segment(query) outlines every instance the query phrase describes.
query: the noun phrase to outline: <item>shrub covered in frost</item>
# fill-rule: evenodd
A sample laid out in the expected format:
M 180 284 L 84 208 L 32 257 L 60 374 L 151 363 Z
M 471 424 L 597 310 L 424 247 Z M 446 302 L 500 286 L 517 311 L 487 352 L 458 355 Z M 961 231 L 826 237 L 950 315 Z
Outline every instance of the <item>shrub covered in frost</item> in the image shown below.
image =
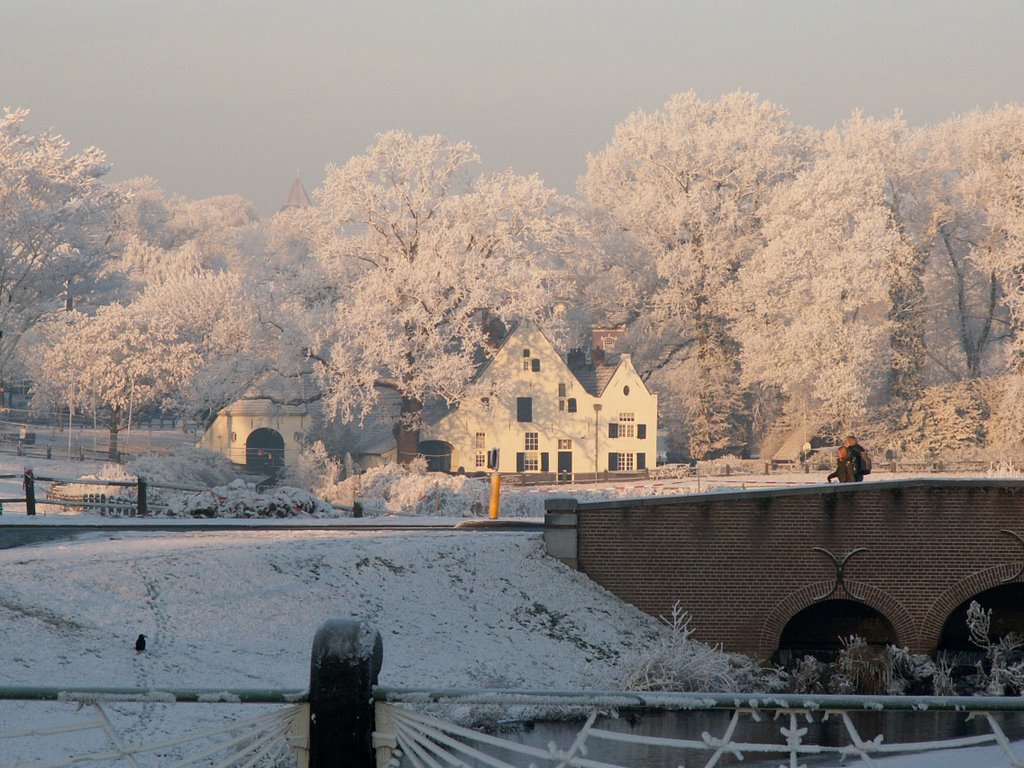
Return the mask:
M 332 506 L 307 491 L 291 487 L 279 487 L 267 492 L 258 492 L 255 487 L 240 480 L 235 480 L 228 485 L 190 494 L 185 494 L 176 499 L 166 508 L 158 511 L 158 516 L 204 518 L 284 518 L 301 516 L 332 517 L 340 516 Z
M 776 677 L 766 673 L 751 659 L 742 655 L 725 653 L 719 648 L 692 639 L 693 630 L 690 626 L 691 617 L 676 603 L 673 607 L 671 619 L 663 619 L 672 631 L 660 643 L 649 649 L 635 660 L 621 683 L 623 690 L 650 691 L 698 691 L 739 692 L 759 690 L 773 690 L 777 688 Z

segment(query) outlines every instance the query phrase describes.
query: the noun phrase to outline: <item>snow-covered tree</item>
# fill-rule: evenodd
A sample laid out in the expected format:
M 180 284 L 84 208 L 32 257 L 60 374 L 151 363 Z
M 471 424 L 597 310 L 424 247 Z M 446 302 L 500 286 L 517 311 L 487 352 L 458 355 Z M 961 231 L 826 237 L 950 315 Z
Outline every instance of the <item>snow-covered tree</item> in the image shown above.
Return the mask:
M 308 351 L 317 366 L 331 410 L 345 420 L 374 406 L 379 388 L 393 389 L 403 397 L 398 442 L 399 460 L 405 462 L 417 454 L 419 416 L 425 399 L 436 396 L 454 403 L 473 377 L 486 345 L 485 314 L 505 322 L 539 317 L 549 305 L 549 252 L 558 235 L 553 216 L 560 201 L 537 177 L 521 177 L 508 172 L 467 178 L 468 167 L 479 159 L 471 145 L 435 136 L 414 137 L 398 130 L 382 134 L 366 154 L 327 169 L 324 185 L 315 193 L 320 218 L 315 257 L 332 290 L 324 295 L 331 308 Z
M 738 268 L 764 244 L 760 225 L 770 190 L 793 176 L 805 164 L 812 134 L 790 124 L 785 110 L 750 93 L 736 92 L 714 101 L 703 101 L 691 92 L 674 96 L 656 113 L 635 112 L 616 128 L 612 142 L 600 153 L 588 158 L 588 169 L 579 186 L 591 204 L 636 242 L 639 256 L 630 270 L 616 270 L 626 283 L 615 299 L 631 296 L 638 306 L 621 307 L 618 316 L 641 327 L 648 341 L 637 361 L 651 373 L 663 368 L 673 374 L 656 380 L 663 399 L 680 398 L 684 401 L 691 453 L 698 457 L 745 446 L 746 440 L 740 418 L 745 405 L 739 385 L 739 347 L 729 328 L 730 295 Z M 633 283 L 644 287 L 633 293 Z M 623 256 L 612 256 L 612 264 Z
M 69 153 L 69 142 L 50 130 L 32 136 L 23 129 L 29 111 L 5 109 L 0 121 L 0 371 L 8 363 L 24 334 L 46 317 L 65 309 L 69 298 L 88 292 L 112 250 L 108 237 L 108 220 L 117 198 L 101 180 L 109 168 L 104 153 L 93 147 L 76 154 Z
M 117 452 L 118 434 L 139 411 L 153 406 L 206 416 L 240 396 L 266 368 L 263 356 L 251 352 L 255 313 L 245 293 L 241 276 L 227 273 L 189 272 L 148 287 L 132 304 L 109 304 L 91 316 L 75 312 L 50 328 L 52 343 L 35 371 L 34 403 L 73 407 L 88 413 L 110 429 L 109 451 Z
M 179 195 L 168 196 L 152 178 L 139 178 L 120 183 L 117 188 L 123 197 L 111 232 L 121 247 L 121 258 L 112 268 L 123 274 L 137 292 L 150 283 L 162 281 L 175 275 L 195 270 L 242 271 L 247 265 L 247 242 L 257 221 L 252 204 L 240 196 L 226 195 L 191 201 Z M 121 298 L 130 300 L 130 294 Z
M 196 270 L 172 276 L 147 288 L 129 307 L 141 318 L 150 318 L 162 328 L 169 328 L 175 347 L 188 350 L 194 366 L 176 377 L 175 384 L 164 396 L 164 407 L 172 407 L 201 421 L 212 419 L 220 409 L 235 400 L 272 368 L 278 337 L 276 333 L 262 334 L 258 321 L 259 309 L 256 305 L 258 290 L 239 273 Z M 184 351 L 173 353 L 184 357 Z
M 109 429 L 109 451 L 115 456 L 118 450 L 118 435 L 135 413 L 144 408 L 163 404 L 184 384 L 200 363 L 199 355 L 190 345 L 179 342 L 173 325 L 158 317 L 147 317 L 130 306 L 112 304 L 100 308 L 92 317 L 77 312 L 69 313 L 52 345 L 41 361 L 34 389 L 34 400 L 88 412 Z
M 952 260 L 956 256 L 965 276 L 955 284 L 966 296 L 963 327 L 957 330 L 961 343 L 971 353 L 969 369 L 973 375 L 982 371 L 985 350 L 993 341 L 1009 336 L 1009 366 L 1017 373 L 1024 371 L 1024 106 L 1008 105 L 985 112 L 976 111 L 939 125 L 935 131 L 949 149 L 954 168 L 949 185 L 957 205 L 945 216 L 940 230 Z
M 884 395 L 891 321 L 889 314 L 889 271 L 909 258 L 893 222 L 884 184 L 886 173 L 884 157 L 866 149 L 874 144 L 889 143 L 893 126 L 856 117 L 853 121 L 826 134 L 816 162 L 791 183 L 775 191 L 765 225 L 766 247 L 755 254 L 740 271 L 736 331 L 743 344 L 743 365 L 747 379 L 778 387 L 790 397 L 809 398 L 823 416 L 849 430 L 862 423 L 871 397 Z

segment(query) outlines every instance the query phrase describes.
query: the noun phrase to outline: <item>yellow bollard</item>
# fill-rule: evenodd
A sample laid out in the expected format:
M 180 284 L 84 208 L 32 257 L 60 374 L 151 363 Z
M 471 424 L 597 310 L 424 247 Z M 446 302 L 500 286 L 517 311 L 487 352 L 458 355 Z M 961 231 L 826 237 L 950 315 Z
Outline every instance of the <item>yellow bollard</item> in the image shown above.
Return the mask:
M 490 477 L 489 519 L 498 519 L 499 513 L 500 489 L 500 476 L 497 472 L 493 472 Z

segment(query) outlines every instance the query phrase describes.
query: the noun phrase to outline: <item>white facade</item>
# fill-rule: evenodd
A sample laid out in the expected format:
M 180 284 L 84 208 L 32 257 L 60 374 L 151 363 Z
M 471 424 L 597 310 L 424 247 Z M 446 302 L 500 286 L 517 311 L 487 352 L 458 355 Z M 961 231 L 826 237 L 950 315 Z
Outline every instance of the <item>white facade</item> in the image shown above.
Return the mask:
M 217 417 L 199 441 L 198 446 L 221 453 L 234 463 L 259 468 L 269 468 L 295 464 L 301 450 L 310 419 L 305 407 L 289 407 L 272 405 L 262 400 L 241 399 L 219 412 Z
M 469 472 L 487 470 L 487 451 L 498 449 L 499 472 L 556 473 L 560 475 L 639 471 L 655 466 L 657 451 L 657 396 L 649 391 L 631 363 L 629 355 L 621 354 L 616 366 L 596 371 L 589 389 L 574 374 L 546 336 L 532 324 L 522 323 L 512 332 L 479 377 L 471 393 L 458 408 L 433 425 L 424 427 L 420 440 L 440 441 L 451 445 L 451 469 Z

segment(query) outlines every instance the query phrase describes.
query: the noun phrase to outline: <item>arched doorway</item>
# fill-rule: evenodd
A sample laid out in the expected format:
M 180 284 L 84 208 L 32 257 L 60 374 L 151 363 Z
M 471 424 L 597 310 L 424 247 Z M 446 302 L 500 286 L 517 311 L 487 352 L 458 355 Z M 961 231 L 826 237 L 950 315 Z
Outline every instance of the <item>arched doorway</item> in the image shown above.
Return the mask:
M 980 647 L 971 641 L 967 620 L 967 613 L 971 602 L 976 601 L 985 611 L 991 611 L 990 623 L 988 637 L 991 642 L 996 642 L 1011 632 L 1024 637 L 1024 584 L 1015 583 L 1001 585 L 984 591 L 960 604 L 950 615 L 943 626 L 937 650 L 972 654 L 980 651 Z
M 418 451 L 427 461 L 427 469 L 430 471 L 445 472 L 451 472 L 452 445 L 444 441 L 430 440 L 420 441 L 418 447 Z
M 850 600 L 827 600 L 809 606 L 792 617 L 783 630 L 780 638 L 776 661 L 784 665 L 808 655 L 813 656 L 823 661 L 833 661 L 843 647 L 843 641 L 855 635 L 864 639 L 868 645 L 883 646 L 897 643 L 897 637 L 892 625 L 884 615 L 864 603 Z
M 250 433 L 246 440 L 245 452 L 246 456 L 245 466 L 253 469 L 268 470 L 274 469 L 284 466 L 285 460 L 285 445 L 283 437 L 275 430 L 268 428 L 259 428 Z

